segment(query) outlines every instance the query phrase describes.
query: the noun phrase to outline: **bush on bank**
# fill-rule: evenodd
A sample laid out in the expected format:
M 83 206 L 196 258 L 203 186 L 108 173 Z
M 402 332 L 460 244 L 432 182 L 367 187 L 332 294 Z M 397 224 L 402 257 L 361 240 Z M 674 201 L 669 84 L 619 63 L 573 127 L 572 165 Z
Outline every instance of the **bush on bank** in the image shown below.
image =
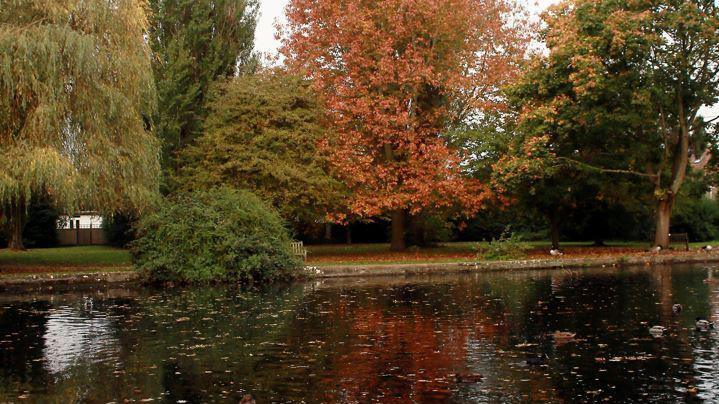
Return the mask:
M 134 264 L 146 280 L 152 282 L 209 283 L 214 282 L 253 282 L 270 281 L 291 277 L 295 269 L 301 267 L 301 261 L 291 253 L 290 244 L 292 240 L 283 222 L 277 213 L 249 191 L 240 191 L 227 188 L 218 188 L 208 191 L 197 191 L 193 193 L 169 198 L 155 211 L 144 215 L 138 224 L 137 232 L 138 238 L 132 243 L 131 248 Z

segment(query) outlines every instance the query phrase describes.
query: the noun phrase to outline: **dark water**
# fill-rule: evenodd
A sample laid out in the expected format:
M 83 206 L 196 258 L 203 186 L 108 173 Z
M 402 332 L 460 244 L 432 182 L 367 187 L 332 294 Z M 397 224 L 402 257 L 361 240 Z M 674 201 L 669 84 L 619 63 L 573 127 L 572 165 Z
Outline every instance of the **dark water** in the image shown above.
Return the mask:
M 716 332 L 704 333 L 694 330 L 695 317 L 719 317 L 719 283 L 704 283 L 713 270 L 702 267 L 689 267 L 513 273 L 399 279 L 391 278 L 305 283 L 252 292 L 218 288 L 163 292 L 143 289 L 125 289 L 57 294 L 0 294 L 0 402 L 205 402 L 236 402 L 248 392 L 259 402 L 479 402 L 568 401 L 676 402 L 692 397 L 719 402 L 719 338 Z M 669 335 L 653 339 L 647 328 L 659 324 L 668 327 Z M 527 366 L 527 357 L 547 354 L 546 366 Z M 555 330 L 576 333 L 575 339 L 561 340 L 552 337 Z M 671 313 L 674 302 L 684 305 L 679 316 Z

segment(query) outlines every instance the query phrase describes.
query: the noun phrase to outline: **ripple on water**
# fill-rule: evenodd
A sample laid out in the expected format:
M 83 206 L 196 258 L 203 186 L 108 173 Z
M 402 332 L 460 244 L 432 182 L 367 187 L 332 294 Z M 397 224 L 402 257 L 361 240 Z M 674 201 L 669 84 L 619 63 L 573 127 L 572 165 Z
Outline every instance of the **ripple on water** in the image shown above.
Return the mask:
M 109 361 L 116 357 L 120 350 L 118 338 L 113 334 L 113 325 L 109 320 L 106 313 L 94 311 L 87 307 L 62 306 L 48 311 L 45 326 L 43 355 L 46 367 L 49 372 L 56 375 L 64 373 L 73 367 L 80 365 L 84 362 L 90 363 Z

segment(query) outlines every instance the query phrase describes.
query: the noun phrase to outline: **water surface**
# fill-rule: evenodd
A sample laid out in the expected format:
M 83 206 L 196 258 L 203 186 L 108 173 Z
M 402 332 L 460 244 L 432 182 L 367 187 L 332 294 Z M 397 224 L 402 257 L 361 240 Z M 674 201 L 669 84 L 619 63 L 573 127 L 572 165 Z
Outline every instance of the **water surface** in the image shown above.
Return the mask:
M 0 294 L 0 402 L 30 401 L 35 402 L 236 402 L 247 392 L 259 402 L 463 402 L 587 401 L 662 402 L 683 400 L 693 396 L 710 401 L 719 401 L 719 338 L 716 332 L 705 333 L 694 330 L 695 317 L 719 317 L 719 283 L 706 282 L 714 270 L 701 265 L 580 271 L 524 272 L 427 277 L 358 279 L 299 283 L 249 291 L 225 288 L 160 291 L 139 288 L 60 293 Z M 647 330 L 653 325 L 664 325 L 670 332 L 663 338 L 653 338 Z M 544 366 L 527 365 L 528 357 L 547 356 Z M 560 339 L 553 337 L 557 330 L 576 334 L 574 338 Z M 675 302 L 684 306 L 679 316 L 671 312 Z

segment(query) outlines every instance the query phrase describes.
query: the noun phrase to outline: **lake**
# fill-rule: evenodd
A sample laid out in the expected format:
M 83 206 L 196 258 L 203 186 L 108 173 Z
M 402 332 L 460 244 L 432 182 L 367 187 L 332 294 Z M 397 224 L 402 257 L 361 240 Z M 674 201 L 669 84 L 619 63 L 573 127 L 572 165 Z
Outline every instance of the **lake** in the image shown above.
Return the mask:
M 247 393 L 259 402 L 470 402 L 583 401 L 666 402 L 695 398 L 719 402 L 719 338 L 716 331 L 695 331 L 696 317 L 719 318 L 719 284 L 706 278 L 719 278 L 719 267 L 687 266 L 561 271 L 535 271 L 400 278 L 366 278 L 301 282 L 249 291 L 232 288 L 206 288 L 163 291 L 137 287 L 0 294 L 0 402 L 186 402 L 237 402 Z M 668 332 L 662 337 L 651 336 L 649 327 L 663 325 Z M 682 304 L 681 313 L 673 313 L 673 304 Z

